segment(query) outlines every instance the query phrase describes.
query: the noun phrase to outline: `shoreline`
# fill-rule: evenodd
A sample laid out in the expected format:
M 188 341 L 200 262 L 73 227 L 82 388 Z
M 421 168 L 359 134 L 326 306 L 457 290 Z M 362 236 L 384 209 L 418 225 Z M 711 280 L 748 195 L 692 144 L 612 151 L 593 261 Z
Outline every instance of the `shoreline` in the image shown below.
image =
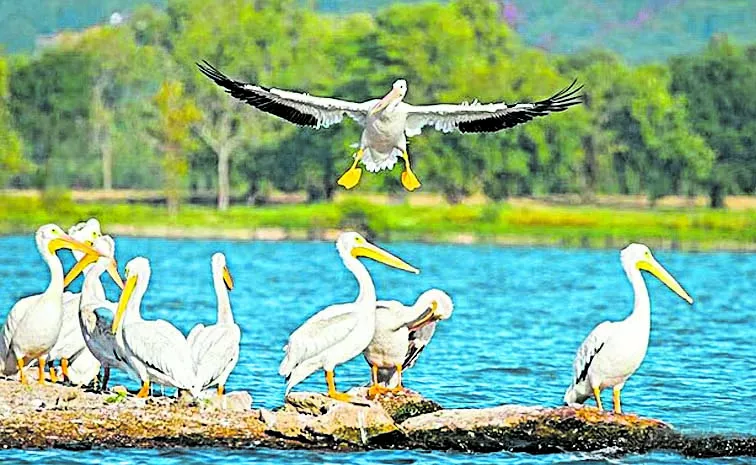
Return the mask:
M 107 233 L 119 237 L 149 238 L 162 239 L 254 241 L 277 242 L 287 241 L 300 242 L 316 241 L 323 242 L 334 242 L 343 229 L 302 229 L 278 227 L 238 228 L 220 228 L 173 226 L 140 226 L 117 224 L 109 224 L 104 227 Z M 372 234 L 363 230 L 362 232 L 383 242 L 410 242 L 427 244 L 488 245 L 504 247 L 526 247 L 604 250 L 616 250 L 625 246 L 630 242 L 610 236 L 569 238 L 553 236 L 501 235 L 482 234 L 473 232 L 442 233 L 435 235 L 428 233 L 393 232 L 389 234 Z M 719 252 L 756 253 L 756 242 L 716 241 L 704 242 L 689 240 L 650 238 L 637 238 L 632 241 L 641 242 L 656 250 L 691 252 Z M 32 235 L 34 229 L 20 228 L 11 230 L 3 229 L 0 225 L 0 237 Z
M 352 402 L 334 401 L 319 393 L 296 392 L 287 397 L 283 405 L 275 409 L 253 408 L 252 396 L 245 391 L 228 392 L 221 400 L 212 393 L 202 399 L 158 397 L 138 399 L 119 386 L 106 393 L 57 384 L 37 385 L 32 375 L 32 384 L 24 387 L 15 379 L 0 379 L 0 449 L 60 449 L 75 450 L 123 448 L 172 448 L 217 447 L 233 449 L 263 448 L 323 450 L 349 452 L 380 449 L 478 453 L 504 451 L 537 454 L 598 451 L 613 447 L 619 455 L 666 451 L 689 457 L 756 456 L 756 436 L 681 433 L 662 421 L 635 415 L 600 412 L 592 407 L 575 408 L 510 405 L 477 409 L 445 409 L 437 403 L 409 390 L 371 400 L 365 399 L 366 388 L 356 388 L 350 391 Z

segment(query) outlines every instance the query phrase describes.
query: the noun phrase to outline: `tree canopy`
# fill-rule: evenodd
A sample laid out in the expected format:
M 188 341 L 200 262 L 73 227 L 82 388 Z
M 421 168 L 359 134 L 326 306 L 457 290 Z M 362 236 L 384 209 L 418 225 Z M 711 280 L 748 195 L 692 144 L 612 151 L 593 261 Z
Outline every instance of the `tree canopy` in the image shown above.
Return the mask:
M 235 101 L 197 71 L 195 62 L 205 59 L 236 79 L 360 101 L 383 95 L 399 76 L 409 81 L 408 102 L 523 101 L 545 98 L 577 79 L 585 86 L 585 104 L 496 134 L 443 134 L 430 130 L 410 140 L 410 150 L 424 190 L 439 192 L 452 202 L 474 192 L 498 199 L 514 195 L 573 193 L 589 198 L 596 193 L 646 194 L 651 200 L 669 194 L 754 192 L 756 161 L 750 148 L 754 132 L 754 47 L 739 47 L 717 38 L 704 53 L 673 58 L 668 64 L 631 66 L 610 51 L 590 50 L 559 56 L 527 45 L 506 19 L 506 2 L 469 0 L 392 6 L 372 14 L 360 13 L 338 16 L 321 13 L 296 0 L 168 0 L 165 9 L 141 6 L 123 24 L 94 27 L 79 33 L 67 33 L 35 55 L 0 59 L 0 164 L 7 165 L 0 182 L 13 187 L 66 187 L 145 188 L 219 193 L 218 206 L 225 209 L 231 199 L 256 199 L 270 187 L 286 191 L 306 191 L 312 200 L 332 197 L 338 176 L 350 165 L 351 144 L 359 141 L 359 127 L 350 121 L 326 130 L 300 128 Z M 401 191 L 398 173 L 364 177 L 360 189 L 382 192 Z

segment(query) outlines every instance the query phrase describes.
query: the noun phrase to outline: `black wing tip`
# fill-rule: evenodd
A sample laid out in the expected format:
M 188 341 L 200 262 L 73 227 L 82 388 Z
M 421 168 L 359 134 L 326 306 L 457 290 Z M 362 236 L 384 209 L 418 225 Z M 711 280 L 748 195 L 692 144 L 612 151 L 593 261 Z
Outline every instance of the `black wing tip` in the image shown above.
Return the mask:
M 229 83 L 233 82 L 231 79 L 205 60 L 202 60 L 202 63 L 196 62 L 197 67 L 202 74 L 219 84 L 224 83 Z

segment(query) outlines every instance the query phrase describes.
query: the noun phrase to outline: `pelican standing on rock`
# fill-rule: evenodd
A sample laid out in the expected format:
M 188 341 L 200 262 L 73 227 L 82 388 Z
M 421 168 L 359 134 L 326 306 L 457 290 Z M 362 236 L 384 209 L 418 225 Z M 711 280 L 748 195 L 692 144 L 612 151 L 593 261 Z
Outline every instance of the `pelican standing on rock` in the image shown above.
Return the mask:
M 453 303 L 449 295 L 439 289 L 430 289 L 419 296 L 414 305 L 407 307 L 397 301 L 378 301 L 376 309 L 376 327 L 373 339 L 363 353 L 371 368 L 371 386 L 369 392 L 370 398 L 387 391 L 397 392 L 403 390 L 402 377 L 403 371 L 413 366 L 422 350 L 427 346 L 435 331 L 436 322 L 450 318 L 453 310 Z
M 348 401 L 350 396 L 336 391 L 334 376 L 334 367 L 359 355 L 371 342 L 375 329 L 376 290 L 366 267 L 357 258 L 366 257 L 396 268 L 415 273 L 420 273 L 417 269 L 385 251 L 371 244 L 356 232 L 345 232 L 340 235 L 336 244 L 340 256 L 346 267 L 353 273 L 359 284 L 359 293 L 357 299 L 351 303 L 331 305 L 315 314 L 290 335 L 288 342 L 284 349 L 286 354 L 279 368 L 279 374 L 287 378 L 286 395 L 297 384 L 321 368 L 325 371 L 328 393 L 331 398 Z
M 15 304 L 8 315 L 4 324 L 0 341 L 0 362 L 4 374 L 9 375 L 19 371 L 21 383 L 28 384 L 23 368 L 32 360 L 38 360 L 39 383 L 45 383 L 45 359 L 58 338 L 63 319 L 62 299 L 64 288 L 63 265 L 56 255 L 56 251 L 63 248 L 94 254 L 99 254 L 95 249 L 70 237 L 57 225 L 49 224 L 41 227 L 37 230 L 35 237 L 37 248 L 50 269 L 50 283 L 44 293 L 23 298 Z
M 106 270 L 122 289 L 123 287 L 114 258 L 115 245 L 113 240 L 110 236 L 104 235 L 95 240 L 94 247 L 103 254 L 87 271 L 82 287 L 79 305 L 78 319 L 84 341 L 89 353 L 94 359 L 94 363 L 89 361 L 89 357 L 84 354 L 75 359 L 70 368 L 73 383 L 77 373 L 90 373 L 94 370 L 95 376 L 101 365 L 103 373 L 100 389 L 106 391 L 111 368 L 116 368 L 125 372 L 129 372 L 129 366 L 117 356 L 115 338 L 111 330 L 113 321 L 117 308 L 117 304 L 108 300 L 105 295 L 101 280 L 101 276 Z
M 81 356 L 83 360 L 77 365 L 78 372 L 74 384 L 87 384 L 78 382 L 86 377 L 84 372 L 91 372 L 96 373 L 97 367 L 85 369 L 84 365 L 97 361 L 87 351 L 78 317 L 81 293 L 63 292 L 63 316 L 61 329 L 57 340 L 50 352 L 48 358 L 48 363 L 51 373 L 55 373 L 53 365 L 56 360 L 60 360 L 61 369 L 64 380 L 72 381 L 69 375 L 69 364 Z M 91 245 L 97 238 L 101 237 L 101 228 L 98 219 L 91 218 L 85 222 L 81 222 L 69 228 L 68 234 L 77 241 Z M 86 255 L 79 251 L 72 251 L 77 261 L 76 265 L 70 270 L 64 281 L 64 285 L 68 286 L 79 274 L 86 272 L 93 262 L 98 259 L 98 255 Z M 101 295 L 105 296 L 100 285 Z
M 626 381 L 639 368 L 646 354 L 650 332 L 650 299 L 641 271 L 648 271 L 660 280 L 675 293 L 691 305 L 693 300 L 674 278 L 656 260 L 647 246 L 640 244 L 631 244 L 621 251 L 621 263 L 634 290 L 635 298 L 633 312 L 626 319 L 616 322 L 605 321 L 594 328 L 578 349 L 573 366 L 573 380 L 564 397 L 564 401 L 567 405 L 582 404 L 593 395 L 599 410 L 603 410 L 600 393 L 604 388 L 613 387 L 614 412 L 622 413 L 620 393 Z
M 361 162 L 370 173 L 393 168 L 399 157 L 403 159 L 405 168 L 401 176 L 402 185 L 411 192 L 421 186 L 411 168 L 407 148 L 407 137 L 419 135 L 423 127 L 430 126 L 444 132 L 458 131 L 462 133 L 499 131 L 550 113 L 563 111 L 571 106 L 582 103 L 581 86 L 575 86 L 576 82 L 549 98 L 532 103 L 500 103 L 482 104 L 475 101 L 471 103 L 415 106 L 402 102 L 408 89 L 405 79 L 397 80 L 388 94 L 379 100 L 370 100 L 360 103 L 332 98 L 324 98 L 237 81 L 226 76 L 207 62 L 198 65 L 201 72 L 227 91 L 230 95 L 259 109 L 299 125 L 317 128 L 326 127 L 341 122 L 345 114 L 365 128 L 351 167 L 337 182 L 345 188 L 352 189 L 359 182 L 362 171 L 357 165 Z
M 151 272 L 148 259 L 137 256 L 126 265 L 126 282 L 119 301 L 111 330 L 116 337 L 116 353 L 119 358 L 124 360 L 129 367 L 129 372 L 137 375 L 142 385 L 136 397 L 145 397 L 149 395 L 151 382 L 188 391 L 196 397 L 199 393 L 194 365 L 192 361 L 191 350 L 185 338 L 177 328 L 165 320 L 143 320 L 140 311 L 140 305 L 149 283 Z
M 217 324 L 206 326 L 199 324 L 192 329 L 187 339 L 192 351 L 192 359 L 196 367 L 197 383 L 204 389 L 216 385 L 218 396 L 223 395 L 225 383 L 238 362 L 241 332 L 239 326 L 234 321 L 229 298 L 229 291 L 233 289 L 233 280 L 226 263 L 226 256 L 221 253 L 215 253 L 211 259 L 213 281 L 217 302 Z

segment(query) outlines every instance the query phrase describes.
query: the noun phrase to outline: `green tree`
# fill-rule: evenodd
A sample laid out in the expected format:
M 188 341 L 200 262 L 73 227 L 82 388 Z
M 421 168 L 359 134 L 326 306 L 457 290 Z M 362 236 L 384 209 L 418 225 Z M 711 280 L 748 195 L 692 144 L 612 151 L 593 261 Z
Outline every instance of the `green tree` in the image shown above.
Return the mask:
M 188 167 L 187 152 L 196 146 L 196 142 L 192 136 L 190 127 L 201 118 L 201 114 L 194 102 L 184 95 L 183 85 L 179 82 L 170 80 L 163 83 L 153 99 L 157 113 L 156 118 L 157 126 L 155 132 L 156 141 L 163 155 L 164 181 L 169 214 L 174 215 L 178 213 L 180 200 L 184 190 Z
M 726 37 L 719 37 L 712 40 L 704 54 L 675 58 L 670 61 L 673 91 L 681 93 L 685 98 L 691 122 L 696 131 L 703 136 L 716 153 L 714 168 L 708 184 L 711 207 L 724 207 L 724 195 L 731 193 L 756 193 L 756 153 L 753 149 L 756 131 L 756 54 L 756 46 L 738 47 L 730 44 Z
M 4 185 L 10 177 L 22 172 L 27 168 L 27 164 L 23 156 L 23 148 L 22 141 L 19 135 L 15 130 L 12 123 L 8 103 L 9 85 L 8 81 L 9 73 L 8 64 L 6 60 L 0 57 L 0 185 Z

